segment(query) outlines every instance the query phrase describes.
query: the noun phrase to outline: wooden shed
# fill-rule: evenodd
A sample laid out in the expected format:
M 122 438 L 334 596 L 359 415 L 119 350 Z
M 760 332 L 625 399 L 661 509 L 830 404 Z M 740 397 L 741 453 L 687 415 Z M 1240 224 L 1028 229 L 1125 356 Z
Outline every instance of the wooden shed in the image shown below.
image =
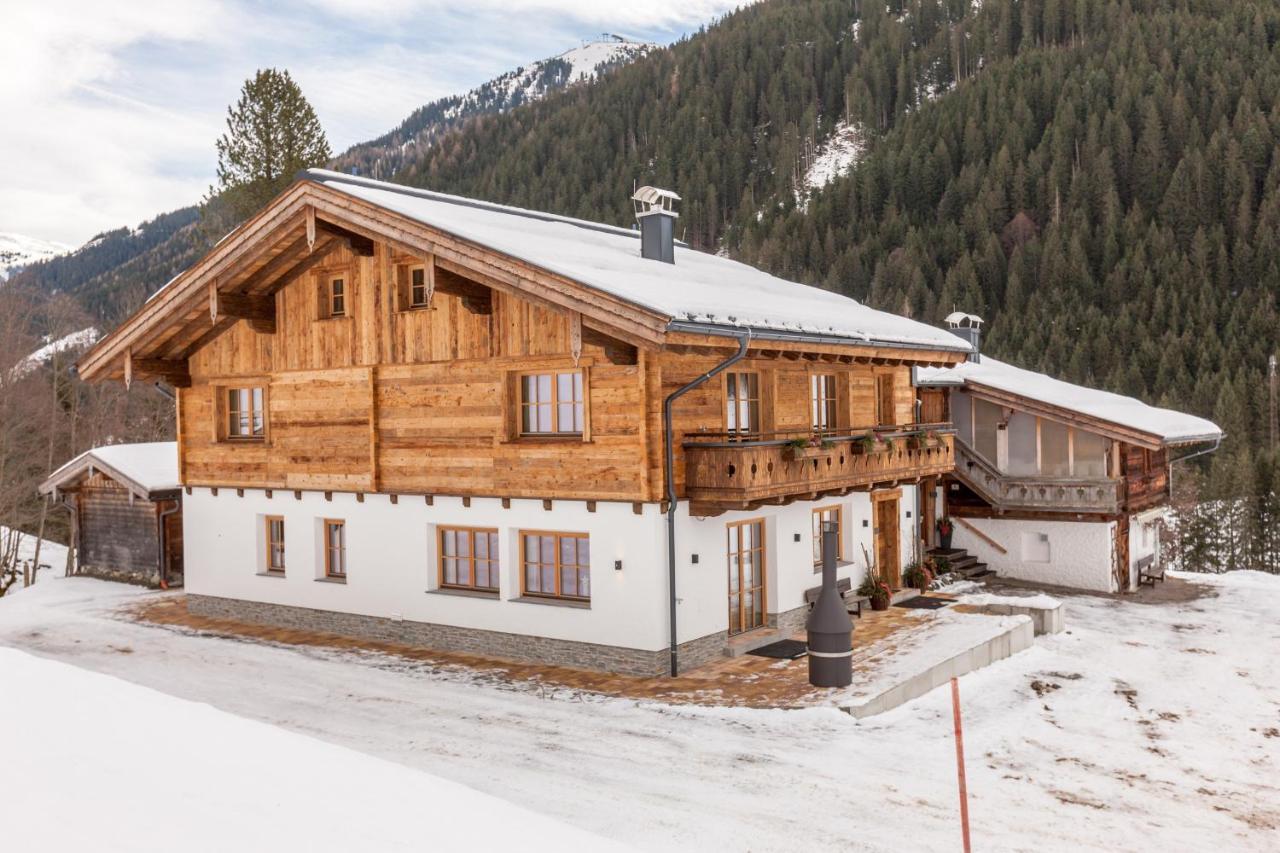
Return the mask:
M 183 575 L 183 546 L 180 484 L 178 480 L 177 449 L 174 441 L 103 446 L 84 452 L 54 471 L 38 489 L 71 512 L 71 536 L 78 573 L 107 579 L 163 587 L 181 586 Z

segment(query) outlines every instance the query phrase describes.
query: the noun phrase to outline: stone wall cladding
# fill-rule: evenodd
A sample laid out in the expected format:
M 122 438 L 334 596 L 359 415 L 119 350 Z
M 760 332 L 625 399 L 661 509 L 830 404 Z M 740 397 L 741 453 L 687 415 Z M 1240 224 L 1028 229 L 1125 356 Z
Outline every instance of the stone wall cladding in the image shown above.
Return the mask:
M 811 609 L 807 604 L 800 607 L 774 614 L 769 614 L 769 622 L 770 626 L 778 629 L 786 638 L 805 629 L 808 614 Z
M 187 603 L 190 612 L 197 615 L 416 646 L 451 652 L 646 677 L 666 674 L 670 670 L 668 649 L 653 651 L 412 621 L 395 621 L 386 618 L 202 595 L 188 594 Z M 680 668 L 682 672 L 711 660 L 723 653 L 724 635 L 716 634 L 680 645 Z
M 159 570 L 143 571 L 119 569 L 107 567 L 87 565 L 80 565 L 77 575 L 111 581 L 127 583 L 154 588 L 159 586 Z

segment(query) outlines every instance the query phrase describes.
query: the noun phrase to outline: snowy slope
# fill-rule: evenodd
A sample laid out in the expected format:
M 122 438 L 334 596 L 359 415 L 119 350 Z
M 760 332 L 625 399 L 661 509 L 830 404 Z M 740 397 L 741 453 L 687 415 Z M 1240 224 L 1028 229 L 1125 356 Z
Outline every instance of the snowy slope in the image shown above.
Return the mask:
M 603 34 L 600 38 L 559 54 L 507 72 L 463 94 L 447 97 L 425 105 L 414 112 L 398 128 L 379 138 L 353 147 L 336 159 L 333 166 L 338 171 L 384 179 L 390 178 L 404 165 L 414 160 L 418 152 L 430 147 L 440 135 L 459 123 L 474 116 L 504 112 L 575 84 L 588 82 L 602 73 L 630 62 L 657 48 L 654 44 L 631 41 L 617 35 Z
M 6 821 L 5 846 L 9 850 L 186 851 L 221 850 L 394 851 L 440 850 L 605 851 L 624 849 L 622 845 L 440 777 L 119 680 L 8 648 L 0 648 L 5 694 L 22 700 L 0 703 L 0 731 L 23 734 L 7 738 L 0 779 L 9 812 L 22 818 Z
M 0 281 L 4 281 L 30 264 L 45 260 L 70 251 L 72 247 L 63 244 L 13 233 L 0 232 Z
M 807 164 L 796 191 L 797 203 L 804 207 L 810 194 L 821 189 L 850 171 L 864 156 L 867 146 L 864 134 L 857 125 L 841 120 L 828 138 L 820 144 Z
M 14 371 L 18 377 L 23 376 L 50 360 L 54 355 L 66 353 L 77 353 L 97 341 L 100 334 L 96 327 L 88 327 L 54 340 L 47 338 L 44 344 L 17 364 Z

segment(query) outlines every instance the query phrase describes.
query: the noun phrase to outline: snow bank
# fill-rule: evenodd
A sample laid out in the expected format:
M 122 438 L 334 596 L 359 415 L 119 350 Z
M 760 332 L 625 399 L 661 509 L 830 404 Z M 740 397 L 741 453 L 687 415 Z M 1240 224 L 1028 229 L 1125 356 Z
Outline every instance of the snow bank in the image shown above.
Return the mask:
M 1205 419 L 1168 409 L 1154 407 L 1134 398 L 1058 380 L 1044 374 L 1016 367 L 984 355 L 979 363 L 967 362 L 951 368 L 919 368 L 916 375 L 918 384 L 954 385 L 961 381 L 967 386 L 986 388 L 1013 394 L 1094 417 L 1107 422 L 1151 434 L 1171 443 L 1213 440 L 1222 436 L 1220 427 Z
M 0 646 L 5 695 L 21 700 L 0 703 L 0 731 L 23 733 L 7 739 L 0 777 L 7 813 L 22 818 L 5 822 L 4 846 L 12 850 L 172 851 L 275 850 L 341 851 L 364 850 L 623 850 L 623 846 L 454 782 L 106 676 Z

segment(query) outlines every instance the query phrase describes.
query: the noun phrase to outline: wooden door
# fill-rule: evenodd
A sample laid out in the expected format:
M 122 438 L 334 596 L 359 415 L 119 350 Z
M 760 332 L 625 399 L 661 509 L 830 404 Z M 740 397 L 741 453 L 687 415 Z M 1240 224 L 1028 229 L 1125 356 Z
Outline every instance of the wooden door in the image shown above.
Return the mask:
M 170 587 L 183 585 L 183 528 L 181 511 L 175 513 L 164 517 L 164 538 L 165 552 L 164 556 L 165 582 Z
M 921 496 L 919 526 L 919 538 L 927 548 L 934 546 L 934 535 L 935 531 L 934 520 L 936 513 L 936 489 L 937 481 L 930 479 L 922 482 L 919 487 Z
M 1114 575 L 1117 592 L 1129 592 L 1130 566 L 1129 517 L 1121 516 L 1116 523 L 1114 552 L 1115 556 Z
M 874 501 L 874 538 L 877 567 L 884 581 L 893 589 L 901 588 L 899 501 L 897 496 Z
M 727 525 L 728 567 L 728 634 L 733 635 L 764 626 L 766 609 L 765 590 L 766 552 L 763 520 L 751 520 Z

